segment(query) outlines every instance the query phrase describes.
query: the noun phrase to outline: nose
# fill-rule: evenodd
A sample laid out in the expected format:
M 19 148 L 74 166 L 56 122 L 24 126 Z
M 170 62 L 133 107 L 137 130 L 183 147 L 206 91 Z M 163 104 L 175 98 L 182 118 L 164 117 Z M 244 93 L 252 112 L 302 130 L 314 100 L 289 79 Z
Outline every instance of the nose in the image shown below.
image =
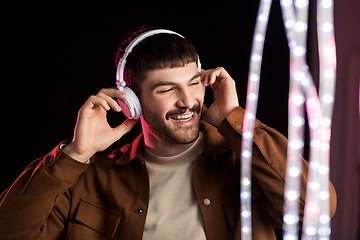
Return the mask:
M 190 108 L 188 109 L 193 108 L 196 103 L 195 95 L 188 89 L 182 89 L 184 90 L 179 91 L 177 103 L 177 106 L 181 108 Z

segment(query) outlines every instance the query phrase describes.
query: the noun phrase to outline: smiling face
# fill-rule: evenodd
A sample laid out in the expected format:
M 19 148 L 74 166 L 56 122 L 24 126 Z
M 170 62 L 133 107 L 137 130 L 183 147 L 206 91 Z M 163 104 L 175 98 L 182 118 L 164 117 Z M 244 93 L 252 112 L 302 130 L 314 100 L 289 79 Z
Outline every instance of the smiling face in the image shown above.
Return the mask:
M 169 68 L 149 71 L 146 78 L 141 85 L 141 102 L 143 110 L 143 115 L 141 119 L 144 134 L 145 140 L 165 141 L 173 143 L 186 144 L 191 143 L 196 140 L 199 135 L 200 125 L 201 110 L 204 98 L 204 94 L 201 82 L 201 78 L 195 62 L 191 62 L 183 67 Z

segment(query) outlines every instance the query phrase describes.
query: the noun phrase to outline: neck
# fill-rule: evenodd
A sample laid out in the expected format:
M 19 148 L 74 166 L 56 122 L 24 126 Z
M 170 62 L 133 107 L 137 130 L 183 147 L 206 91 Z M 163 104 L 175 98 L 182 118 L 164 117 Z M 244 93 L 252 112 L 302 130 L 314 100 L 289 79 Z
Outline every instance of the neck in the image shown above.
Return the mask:
M 184 144 L 174 143 L 160 138 L 151 133 L 151 131 L 147 131 L 143 130 L 144 140 L 144 147 L 150 152 L 158 156 L 165 157 L 169 157 L 180 154 L 190 148 L 193 144 L 193 143 Z

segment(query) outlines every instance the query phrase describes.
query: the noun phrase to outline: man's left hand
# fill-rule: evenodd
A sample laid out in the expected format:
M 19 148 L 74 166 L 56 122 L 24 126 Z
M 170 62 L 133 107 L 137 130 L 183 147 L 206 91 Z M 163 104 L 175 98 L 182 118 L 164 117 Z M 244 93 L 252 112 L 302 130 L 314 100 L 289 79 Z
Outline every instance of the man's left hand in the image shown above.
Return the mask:
M 238 96 L 236 90 L 235 82 L 223 67 L 219 67 L 214 69 L 208 70 L 203 70 L 201 76 L 201 80 L 205 86 L 211 85 L 212 90 L 214 94 L 214 102 L 207 108 L 204 104 L 203 106 L 202 115 L 204 119 L 215 126 L 219 126 L 225 117 L 232 111 L 239 106 Z

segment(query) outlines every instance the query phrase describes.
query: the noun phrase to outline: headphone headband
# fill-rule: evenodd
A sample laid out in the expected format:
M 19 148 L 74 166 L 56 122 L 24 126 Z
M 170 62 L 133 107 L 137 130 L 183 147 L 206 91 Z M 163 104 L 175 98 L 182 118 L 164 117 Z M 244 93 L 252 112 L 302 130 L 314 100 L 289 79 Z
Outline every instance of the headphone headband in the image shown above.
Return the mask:
M 138 36 L 128 45 L 122 58 L 125 59 L 126 59 L 128 54 L 132 51 L 135 46 L 145 39 L 149 37 L 154 35 L 163 33 L 174 34 L 180 36 L 181 38 L 185 38 L 183 36 L 175 32 L 169 30 L 163 29 L 154 29 L 156 30 L 151 30 L 143 33 Z
M 135 46 L 145 39 L 151 36 L 162 33 L 173 34 L 180 36 L 180 37 L 185 39 L 183 36 L 173 31 L 168 30 L 164 29 L 157 29 L 153 30 L 147 31 L 138 36 L 128 44 L 121 59 L 119 61 L 117 68 L 116 79 L 117 87 L 120 91 L 124 91 L 123 90 L 126 85 L 126 83 L 123 78 L 124 70 L 126 64 L 126 60 L 128 56 L 131 52 Z M 201 72 L 201 66 L 200 61 L 198 56 L 198 60 L 197 63 L 199 72 Z

